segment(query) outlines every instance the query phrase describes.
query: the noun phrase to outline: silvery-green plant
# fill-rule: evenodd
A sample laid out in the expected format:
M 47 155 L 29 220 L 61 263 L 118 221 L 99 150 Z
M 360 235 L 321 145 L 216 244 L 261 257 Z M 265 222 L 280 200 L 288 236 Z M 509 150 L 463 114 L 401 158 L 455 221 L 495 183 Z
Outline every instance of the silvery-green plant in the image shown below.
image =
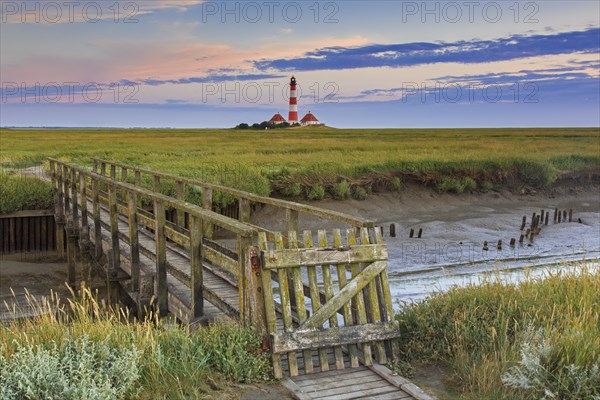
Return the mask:
M 502 382 L 509 387 L 528 393 L 533 398 L 543 400 L 562 399 L 579 399 L 600 400 L 600 361 L 591 367 L 587 368 L 573 364 L 555 366 L 553 362 L 553 351 L 555 350 L 546 337 L 542 329 L 535 330 L 530 325 L 525 332 L 521 346 L 520 354 L 521 358 L 518 364 L 509 369 L 502 377 Z
M 113 349 L 105 342 L 94 342 L 85 336 L 75 340 L 67 340 L 58 345 L 54 343 L 48 346 L 19 345 L 15 353 L 8 358 L 0 351 L 0 398 L 5 400 L 36 399 L 54 399 L 69 400 L 74 399 L 105 400 L 120 399 L 134 393 L 136 384 L 140 376 L 139 365 L 140 354 L 134 345 L 128 348 Z

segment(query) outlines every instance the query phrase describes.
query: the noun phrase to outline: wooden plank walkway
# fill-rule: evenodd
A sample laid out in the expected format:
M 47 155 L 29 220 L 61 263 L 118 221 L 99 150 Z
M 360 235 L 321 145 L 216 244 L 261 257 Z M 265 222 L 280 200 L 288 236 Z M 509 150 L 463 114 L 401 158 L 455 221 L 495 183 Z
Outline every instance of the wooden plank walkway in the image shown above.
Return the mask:
M 292 377 L 282 379 L 282 384 L 287 387 L 296 398 L 301 400 L 324 399 L 412 399 L 425 400 L 431 398 L 410 382 L 392 374 L 390 370 L 374 362 L 364 364 L 362 351 L 356 351 L 355 343 L 346 345 L 308 349 L 279 354 L 283 375 Z M 241 320 L 244 313 L 240 308 L 242 297 L 237 276 L 206 259 L 201 259 L 203 299 L 205 299 L 202 317 L 210 320 L 223 319 Z M 189 250 L 166 239 L 166 287 L 168 311 L 185 323 L 195 322 L 192 301 L 192 262 Z M 118 254 L 121 282 L 128 282 L 132 275 L 132 249 L 128 217 L 113 211 L 127 205 L 113 203 L 112 209 L 106 204 L 100 204 L 99 220 L 102 252 L 107 255 Z M 161 264 L 157 258 L 157 241 L 154 232 L 138 219 L 137 239 L 139 251 L 140 285 L 144 282 L 148 286 L 145 291 L 151 295 L 155 292 L 153 280 L 157 274 L 157 265 Z M 78 195 L 76 211 L 85 209 L 87 215 L 76 217 L 65 206 L 67 224 L 78 229 L 83 238 L 89 238 L 90 244 L 97 243 L 94 226 L 94 203 L 88 193 L 84 200 Z M 292 323 L 294 329 L 299 328 L 302 318 L 299 313 L 287 311 L 286 323 L 282 312 L 289 308 L 289 302 L 285 308 L 274 300 L 276 327 L 272 332 L 279 334 L 289 334 Z M 204 239 L 202 243 L 232 260 L 241 257 L 225 246 L 228 242 Z M 120 284 L 135 303 L 136 298 L 145 290 L 128 288 L 129 284 Z M 310 357 L 314 365 L 313 370 L 305 371 L 304 357 Z M 111 248 L 115 240 L 114 234 L 118 236 L 118 252 Z M 302 282 L 298 279 L 295 292 L 302 293 Z M 357 360 L 357 355 L 361 363 L 357 366 L 351 367 Z M 303 290 L 314 290 L 316 286 L 306 287 Z M 375 298 L 378 292 L 372 292 L 371 300 Z M 85 220 L 84 224 L 78 223 L 77 218 Z M 324 294 L 329 297 L 334 296 L 332 292 Z M 100 195 L 105 199 L 109 196 L 105 193 Z M 320 295 L 311 292 L 312 297 Z M 303 298 L 301 294 L 295 300 Z M 239 250 L 239 238 L 237 244 Z

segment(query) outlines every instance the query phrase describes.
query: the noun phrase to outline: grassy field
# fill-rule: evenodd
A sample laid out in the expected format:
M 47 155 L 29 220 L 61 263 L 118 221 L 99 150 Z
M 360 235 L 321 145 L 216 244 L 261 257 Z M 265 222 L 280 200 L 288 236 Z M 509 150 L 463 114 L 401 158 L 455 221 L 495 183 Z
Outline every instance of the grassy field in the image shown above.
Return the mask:
M 551 184 L 561 171 L 573 171 L 600 167 L 600 131 L 596 129 L 528 129 L 354 130 L 323 128 L 303 128 L 262 132 L 230 130 L 8 130 L 0 130 L 0 161 L 4 169 L 26 167 L 42 163 L 48 155 L 88 166 L 92 155 L 213 182 L 217 182 L 265 195 L 276 194 L 299 198 L 318 199 L 323 196 L 364 198 L 371 191 L 397 190 L 403 181 L 417 181 L 443 192 L 458 192 L 479 189 L 488 190 L 494 186 L 520 184 L 537 187 Z
M 401 327 L 400 342 L 404 361 L 415 364 L 427 363 L 442 364 L 450 371 L 447 377 L 450 386 L 457 391 L 457 395 L 441 394 L 440 398 L 525 400 L 532 399 L 592 400 L 600 398 L 600 270 L 578 265 L 566 267 L 564 272 L 537 279 L 530 279 L 516 285 L 502 284 L 494 278 L 481 285 L 473 285 L 466 288 L 453 288 L 449 292 L 437 295 L 424 302 L 408 306 L 397 317 Z M 399 364 L 404 372 L 411 369 L 405 364 Z

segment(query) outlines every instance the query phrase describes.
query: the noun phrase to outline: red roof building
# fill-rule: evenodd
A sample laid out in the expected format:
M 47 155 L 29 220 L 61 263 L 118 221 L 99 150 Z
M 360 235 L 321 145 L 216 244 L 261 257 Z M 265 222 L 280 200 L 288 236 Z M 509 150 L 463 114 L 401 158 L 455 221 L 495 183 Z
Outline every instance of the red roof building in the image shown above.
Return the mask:
M 310 112 L 304 116 L 301 121 L 301 125 L 305 126 L 310 125 L 321 125 L 321 124 L 317 118 Z
M 278 113 L 274 115 L 268 123 L 271 125 L 275 125 L 287 122 L 283 116 L 279 113 Z

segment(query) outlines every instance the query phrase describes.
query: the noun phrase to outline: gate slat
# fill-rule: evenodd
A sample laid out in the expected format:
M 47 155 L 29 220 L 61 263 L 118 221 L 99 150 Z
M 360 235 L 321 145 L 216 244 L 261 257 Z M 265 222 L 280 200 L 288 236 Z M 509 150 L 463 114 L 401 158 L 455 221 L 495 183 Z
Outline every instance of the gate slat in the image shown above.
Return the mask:
M 299 324 L 301 324 L 307 320 L 306 306 L 305 303 L 302 277 L 300 265 L 292 270 L 294 289 L 297 311 L 299 318 Z M 312 351 L 310 350 L 303 350 L 303 357 L 305 372 L 308 374 L 313 373 Z M 297 232 L 294 230 L 288 231 L 288 247 L 292 249 L 298 248 Z
M 339 289 L 341 290 L 345 287 L 347 283 L 346 268 L 345 264 L 337 264 L 337 271 L 338 275 Z M 358 367 L 359 363 L 357 352 L 357 348 L 355 344 L 351 344 L 347 346 L 350 357 L 351 365 L 352 368 Z M 344 325 L 347 326 L 353 325 L 351 313 L 350 304 L 349 303 L 345 303 L 342 308 L 343 315 L 344 321 Z M 342 247 L 343 245 L 341 234 L 341 231 L 338 229 L 333 229 L 333 243 L 335 247 Z
M 381 315 L 379 307 L 378 296 L 376 284 L 376 279 L 368 283 L 367 290 L 368 295 L 367 306 L 368 318 L 370 323 L 376 323 L 381 321 Z M 378 362 L 386 365 L 387 361 L 384 344 L 381 342 L 375 342 L 374 345 Z M 363 245 L 370 244 L 369 233 L 367 228 L 361 228 L 361 241 Z
M 334 292 L 330 266 L 329 264 L 322 265 L 323 281 L 325 291 L 326 301 L 328 302 L 334 296 Z M 342 349 L 341 346 L 334 346 L 334 352 L 336 364 L 336 368 L 340 370 L 345 368 Z M 327 235 L 325 230 L 319 230 L 318 233 L 319 246 L 324 248 L 328 247 L 328 240 Z M 335 314 L 329 319 L 329 323 L 331 327 L 337 327 L 338 323 L 337 318 L 337 314 Z
M 355 319 L 357 324 L 361 325 L 367 323 L 366 310 L 362 290 L 354 298 L 352 302 L 353 306 L 352 307 L 356 309 Z M 367 366 L 372 365 L 372 357 L 371 348 L 369 343 L 364 343 L 362 347 L 365 364 Z M 354 229 L 351 228 L 347 230 L 347 242 L 349 246 L 357 245 L 357 241 L 355 236 Z M 360 274 L 361 269 L 359 264 L 351 264 L 352 277 L 353 279 Z
M 314 266 L 307 266 L 307 272 L 309 283 L 311 303 L 313 315 L 321 308 L 321 300 L 317 278 L 316 267 Z M 326 348 L 319 348 L 318 352 L 320 368 L 323 372 L 329 370 L 329 365 Z M 303 233 L 304 244 L 307 249 L 313 248 L 312 232 L 307 230 Z
M 288 275 L 286 269 L 279 269 L 278 272 L 279 287 L 284 325 L 284 332 L 291 332 L 293 328 L 293 323 L 290 296 L 290 291 L 288 283 Z M 298 369 L 296 356 L 296 352 L 288 352 L 288 364 L 291 377 L 292 376 L 298 376 Z M 275 233 L 275 246 L 277 250 L 284 249 L 283 237 L 281 233 Z

